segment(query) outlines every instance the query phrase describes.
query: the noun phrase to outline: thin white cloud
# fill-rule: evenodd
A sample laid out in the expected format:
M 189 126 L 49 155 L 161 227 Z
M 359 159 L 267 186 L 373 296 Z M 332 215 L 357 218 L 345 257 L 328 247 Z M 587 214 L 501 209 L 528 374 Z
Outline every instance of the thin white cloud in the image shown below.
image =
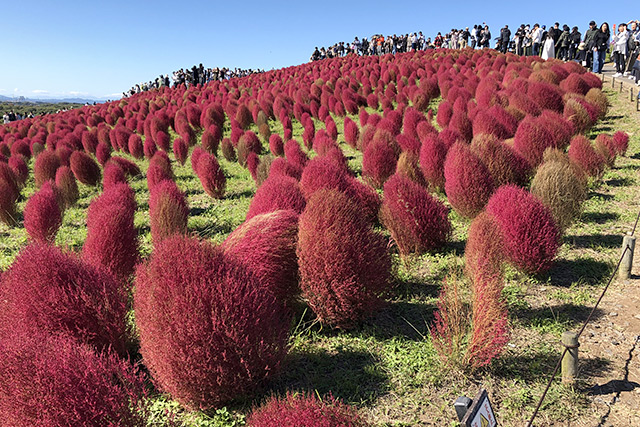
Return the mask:
M 32 93 L 37 94 L 48 94 L 49 92 L 45 90 L 33 90 Z
M 68 93 L 71 95 L 75 96 L 82 95 L 87 95 L 89 94 L 85 92 L 75 91 L 69 91 Z

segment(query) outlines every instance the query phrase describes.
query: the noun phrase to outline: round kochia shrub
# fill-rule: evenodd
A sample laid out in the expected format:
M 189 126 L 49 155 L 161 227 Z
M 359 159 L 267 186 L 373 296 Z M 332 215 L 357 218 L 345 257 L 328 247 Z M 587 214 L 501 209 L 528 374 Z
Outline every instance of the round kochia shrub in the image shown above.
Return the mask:
M 16 328 L 28 334 L 40 330 L 50 334 L 57 333 L 65 333 L 84 343 L 91 344 L 99 351 L 110 347 L 121 354 L 125 354 L 126 332 L 126 294 L 110 275 L 85 263 L 73 254 L 64 253 L 56 247 L 44 244 L 34 243 L 23 249 L 7 272 L 3 274 L 0 289 L 0 337 L 4 338 L 11 334 Z
M 146 365 L 161 388 L 186 407 L 205 409 L 214 407 L 251 392 L 266 379 L 277 371 L 286 353 L 289 324 L 290 320 L 285 308 L 259 281 L 257 277 L 224 255 L 221 249 L 192 238 L 174 236 L 164 240 L 154 250 L 148 264 L 138 267 L 134 300 L 135 317 L 140 337 L 140 350 Z
M 307 394 L 297 395 L 289 393 L 284 397 L 280 398 L 272 397 L 261 407 L 253 411 L 246 422 L 249 427 L 364 427 L 368 425 L 358 414 L 356 409 L 345 404 L 331 397 L 325 397 L 321 400 L 313 394 Z
M 428 135 L 423 138 L 420 150 L 420 168 L 425 179 L 433 189 L 443 189 L 445 184 L 444 173 L 444 164 L 448 149 L 446 145 L 439 139 L 437 134 Z
M 77 201 L 79 197 L 79 192 L 76 180 L 71 169 L 67 166 L 62 166 L 57 170 L 56 175 L 55 184 L 64 203 L 64 207 L 68 208 L 74 205 Z
M 187 231 L 187 224 L 189 212 L 185 194 L 178 188 L 174 181 L 164 180 L 155 186 L 150 192 L 149 205 L 150 227 L 154 245 L 173 234 L 185 234 Z
M 83 257 L 89 264 L 104 268 L 120 280 L 125 281 L 133 274 L 138 258 L 138 238 L 134 223 L 134 217 L 136 206 L 133 190 L 126 184 L 116 184 L 106 190 L 97 198 L 92 201 L 89 207 L 87 215 L 87 236 L 83 248 Z
M 494 182 L 489 171 L 479 158 L 472 153 L 467 144 L 457 143 L 452 146 L 447 155 L 444 166 L 445 186 L 445 192 L 450 203 L 457 212 L 464 217 L 473 218 L 483 209 L 494 189 Z
M 50 181 L 46 183 L 34 194 L 28 200 L 24 210 L 24 227 L 33 241 L 40 242 L 52 242 L 54 241 L 59 228 L 62 224 L 62 214 L 58 200 L 57 188 Z
M 384 197 L 380 214 L 383 224 L 390 232 L 397 245 L 401 255 L 407 255 L 411 253 L 422 253 L 442 247 L 446 242 L 451 231 L 451 225 L 448 218 L 448 209 L 439 201 L 431 196 L 425 188 L 404 176 L 396 174 L 384 184 Z
M 273 212 L 257 215 L 248 220 L 231 233 L 221 246 L 226 255 L 244 266 L 257 277 L 262 286 L 266 286 L 273 295 L 281 302 L 290 305 L 299 293 L 298 278 L 298 268 L 296 254 L 298 227 L 298 213 L 291 210 L 278 210 Z
M 272 175 L 257 190 L 251 202 L 246 217 L 246 221 L 257 215 L 271 212 L 279 210 L 292 210 L 300 214 L 304 210 L 306 203 L 305 199 L 300 190 L 300 186 L 297 180 L 291 177 L 284 175 Z
M 46 150 L 37 155 L 34 165 L 34 175 L 36 188 L 40 188 L 43 183 L 49 180 L 55 180 L 55 175 L 57 170 L 60 166 L 60 161 L 57 154 L 54 151 Z
M 91 158 L 91 156 L 82 151 L 74 151 L 70 159 L 70 166 L 77 180 L 86 185 L 95 186 L 101 181 L 101 172 L 100 167 L 96 161 Z
M 220 199 L 224 197 L 226 185 L 226 178 L 222 169 L 214 155 L 207 153 L 202 153 L 199 158 L 196 169 L 196 173 L 206 193 L 210 196 L 214 198 Z
M 500 187 L 491 198 L 487 205 L 487 212 L 494 217 L 500 228 L 506 257 L 518 268 L 530 274 L 538 274 L 547 271 L 551 266 L 560 244 L 560 235 L 550 210 L 537 198 L 527 191 L 515 186 L 510 185 Z
M 538 167 L 536 174 L 531 184 L 531 192 L 541 200 L 550 210 L 560 230 L 566 230 L 571 224 L 580 214 L 582 210 L 582 204 L 587 196 L 587 183 L 578 173 L 574 165 L 564 155 L 565 161 L 547 161 Z
M 362 164 L 362 173 L 366 180 L 373 186 L 381 189 L 385 182 L 395 171 L 397 162 L 397 158 L 393 149 L 386 141 L 374 139 L 367 147 L 364 152 Z
M 369 221 L 362 215 L 361 208 L 346 195 L 339 191 L 322 189 L 314 193 L 308 201 L 306 207 L 299 220 L 298 247 L 297 251 L 300 271 L 300 283 L 303 296 L 321 321 L 335 327 L 347 328 L 373 313 L 383 302 L 382 298 L 389 290 L 391 261 L 386 249 L 387 243 L 381 235 L 374 232 Z
M 576 135 L 571 141 L 568 152 L 568 155 L 571 161 L 580 166 L 587 175 L 594 177 L 599 177 L 603 174 L 605 166 L 605 158 L 598 154 L 589 140 L 584 135 Z
M 501 229 L 495 218 L 485 211 L 479 214 L 471 223 L 468 230 L 468 236 L 465 251 L 465 268 L 467 275 L 473 279 L 474 283 L 480 284 L 502 279 L 502 264 L 504 260 L 504 252 Z
M 19 196 L 20 195 L 18 185 L 16 181 L 15 175 L 8 165 L 0 161 L 0 221 L 12 227 L 16 222 L 16 203 Z
M 127 361 L 110 352 L 98 354 L 90 346 L 78 342 L 72 337 L 36 331 L 32 333 L 18 333 L 0 343 L 0 415 L 4 425 L 19 426 L 59 427 L 68 426 L 110 426 L 135 427 L 145 425 L 147 412 L 144 405 L 145 389 L 145 380 L 141 373 Z

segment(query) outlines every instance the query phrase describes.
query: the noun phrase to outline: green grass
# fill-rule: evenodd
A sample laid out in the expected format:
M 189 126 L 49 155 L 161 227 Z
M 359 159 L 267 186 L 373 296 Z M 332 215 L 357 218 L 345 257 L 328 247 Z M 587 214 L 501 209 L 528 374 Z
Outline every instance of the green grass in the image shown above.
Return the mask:
M 608 276 L 619 253 L 622 234 L 630 230 L 635 219 L 640 146 L 640 126 L 625 100 L 609 93 L 613 106 L 609 116 L 588 135 L 594 139 L 597 132 L 623 130 L 631 134 L 629 157 L 618 158 L 616 168 L 607 171 L 601 181 L 593 183 L 580 220 L 568 229 L 554 268 L 544 277 L 529 277 L 509 268 L 504 294 L 509 310 L 513 337 L 504 354 L 489 367 L 470 377 L 444 370 L 431 342 L 429 332 L 442 280 L 452 269 L 461 267 L 469 222 L 452 213 L 453 235 L 451 244 L 439 253 L 399 259 L 394 253 L 397 281 L 396 294 L 380 312 L 351 331 L 331 330 L 317 323 L 308 310 L 300 309 L 290 341 L 290 351 L 281 373 L 266 389 L 257 390 L 253 398 L 207 413 L 187 412 L 165 395 L 152 395 L 152 425 L 163 425 L 172 418 L 177 426 L 241 426 L 250 408 L 272 394 L 292 390 L 314 390 L 321 394 L 330 393 L 359 408 L 376 425 L 387 425 L 456 424 L 452 403 L 461 393 L 473 397 L 481 385 L 488 389 L 501 425 L 520 425 L 532 412 L 560 352 L 558 337 L 567 329 L 576 329 L 591 307 Z M 221 159 L 227 178 L 227 195 L 221 200 L 210 199 L 203 191 L 188 162 L 183 166 L 173 163 L 178 186 L 187 193 L 190 209 L 189 232 L 218 243 L 243 222 L 256 187 L 247 170 Z M 550 423 L 588 416 L 589 408 L 583 393 L 554 383 L 540 413 L 540 419 Z M 77 206 L 67 210 L 55 243 L 79 251 L 86 236 L 85 220 L 87 207 L 101 189 L 81 186 L 81 196 Z M 145 258 L 151 251 L 146 180 L 142 175 L 130 180 L 140 207 L 134 220 L 140 236 L 142 254 Z M 8 268 L 18 252 L 28 241 L 24 228 L 0 226 L 0 271 Z M 359 174 L 363 155 L 340 142 L 351 168 Z M 18 208 L 21 213 L 27 198 L 36 190 L 30 178 Z M 294 136 L 301 142 L 302 127 L 294 122 Z M 282 133 L 281 125 L 271 122 L 272 131 Z M 144 174 L 147 161 L 136 161 Z M 343 126 L 343 120 L 335 118 L 339 131 Z M 316 121 L 317 130 L 325 126 Z

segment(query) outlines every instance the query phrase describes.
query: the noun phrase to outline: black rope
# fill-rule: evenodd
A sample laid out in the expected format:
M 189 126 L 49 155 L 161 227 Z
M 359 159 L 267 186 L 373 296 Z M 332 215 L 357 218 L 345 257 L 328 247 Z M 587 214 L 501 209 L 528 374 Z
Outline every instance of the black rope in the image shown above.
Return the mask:
M 612 282 L 615 275 L 619 269 L 623 259 L 630 247 L 626 245 L 613 272 L 595 305 L 592 309 L 588 317 L 583 324 L 576 337 L 579 339 L 581 335 L 592 318 L 598 306 Z M 541 397 L 538 402 L 533 414 L 529 420 L 527 427 L 531 427 L 534 420 L 535 419 L 552 383 L 556 376 L 559 368 L 568 348 L 565 348 L 560 357 Z M 632 236 L 635 234 L 636 228 L 640 219 L 640 212 L 639 212 L 635 222 L 633 230 L 631 234 Z

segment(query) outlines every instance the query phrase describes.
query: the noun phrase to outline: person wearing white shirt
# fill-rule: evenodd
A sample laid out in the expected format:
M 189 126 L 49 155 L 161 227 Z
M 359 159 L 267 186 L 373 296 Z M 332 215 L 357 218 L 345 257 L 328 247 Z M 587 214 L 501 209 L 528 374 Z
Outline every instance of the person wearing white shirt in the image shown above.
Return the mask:
M 539 24 L 536 23 L 534 26 L 533 31 L 531 36 L 533 45 L 532 50 L 532 54 L 537 57 L 540 53 L 540 48 L 543 32 L 544 31 L 540 28 Z
M 618 28 L 618 33 L 614 36 L 613 41 L 614 48 L 613 49 L 613 57 L 616 64 L 616 73 L 613 77 L 618 77 L 622 76 L 625 69 L 626 64 L 627 46 L 629 36 L 629 32 L 627 30 L 626 24 L 621 23 Z

